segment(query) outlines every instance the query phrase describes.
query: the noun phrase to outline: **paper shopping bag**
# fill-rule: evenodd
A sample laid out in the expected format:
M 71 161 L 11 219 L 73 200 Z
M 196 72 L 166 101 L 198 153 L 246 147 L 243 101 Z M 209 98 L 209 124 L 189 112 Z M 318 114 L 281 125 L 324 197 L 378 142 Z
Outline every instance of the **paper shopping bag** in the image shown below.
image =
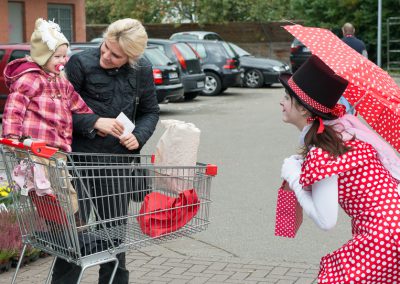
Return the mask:
M 157 167 L 156 174 L 161 177 L 155 180 L 154 186 L 162 190 L 169 192 L 180 193 L 185 189 L 194 187 L 193 183 L 193 179 L 195 172 L 194 167 L 196 166 L 198 149 L 200 142 L 200 135 L 201 131 L 194 124 L 176 120 L 161 120 L 161 123 L 166 129 L 156 145 L 155 160 L 154 165 Z
M 298 202 L 294 192 L 290 190 L 285 180 L 278 191 L 277 205 L 276 210 L 275 236 L 279 236 L 283 237 L 294 238 L 303 220 L 303 210 Z

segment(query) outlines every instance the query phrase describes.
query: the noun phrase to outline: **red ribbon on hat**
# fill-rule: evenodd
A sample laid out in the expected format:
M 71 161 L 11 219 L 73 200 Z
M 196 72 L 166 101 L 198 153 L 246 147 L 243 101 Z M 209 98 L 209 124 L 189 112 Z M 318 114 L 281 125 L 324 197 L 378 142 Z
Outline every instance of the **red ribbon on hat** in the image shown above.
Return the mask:
M 323 133 L 324 129 L 324 126 L 322 118 L 318 116 L 313 116 L 315 117 L 308 117 L 307 119 L 307 123 L 311 123 L 317 119 L 319 120 L 319 126 L 317 132 L 317 134 L 319 134 Z
M 338 117 L 342 117 L 346 112 L 346 107 L 342 104 L 336 104 L 332 110 L 331 112 L 334 116 Z
M 346 108 L 344 105 L 340 104 L 336 104 L 333 109 L 332 108 L 331 114 L 339 118 L 340 117 L 342 117 L 346 112 Z M 322 118 L 318 116 L 314 116 L 312 117 L 308 117 L 307 119 L 307 123 L 311 123 L 317 119 L 319 120 L 319 126 L 317 132 L 317 134 L 319 134 L 323 133 L 325 127 L 324 126 Z

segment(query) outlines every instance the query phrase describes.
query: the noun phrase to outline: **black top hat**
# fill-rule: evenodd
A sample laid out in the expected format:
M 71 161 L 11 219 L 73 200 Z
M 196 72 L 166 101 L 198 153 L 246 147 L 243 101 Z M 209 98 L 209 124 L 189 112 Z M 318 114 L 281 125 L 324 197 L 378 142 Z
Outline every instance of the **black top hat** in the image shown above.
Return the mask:
M 338 117 L 332 113 L 332 111 L 346 88 L 348 84 L 348 81 L 335 74 L 333 70 L 326 65 L 323 61 L 313 54 L 294 74 L 281 74 L 279 78 L 280 81 L 291 96 L 295 97 L 297 101 L 312 113 L 324 119 L 330 120 Z

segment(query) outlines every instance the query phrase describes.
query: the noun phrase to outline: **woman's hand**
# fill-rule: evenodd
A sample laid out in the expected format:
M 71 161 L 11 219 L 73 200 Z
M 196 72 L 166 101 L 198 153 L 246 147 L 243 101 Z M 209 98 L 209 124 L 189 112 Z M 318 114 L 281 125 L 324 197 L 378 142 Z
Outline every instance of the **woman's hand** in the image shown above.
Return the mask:
M 125 146 L 128 150 L 133 150 L 138 149 L 140 145 L 135 136 L 131 133 L 127 134 L 120 138 L 120 143 Z
M 103 137 L 107 135 L 111 135 L 117 138 L 119 138 L 122 134 L 124 130 L 124 127 L 120 122 L 113 118 L 99 118 L 94 125 L 94 127 L 97 131 L 98 135 L 99 135 Z

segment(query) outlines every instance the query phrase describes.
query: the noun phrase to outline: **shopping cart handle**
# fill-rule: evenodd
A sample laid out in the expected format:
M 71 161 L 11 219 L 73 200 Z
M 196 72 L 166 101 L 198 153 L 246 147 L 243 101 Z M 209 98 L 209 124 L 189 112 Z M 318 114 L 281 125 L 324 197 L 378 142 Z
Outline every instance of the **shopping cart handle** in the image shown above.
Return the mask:
M 212 176 L 216 176 L 218 171 L 218 169 L 217 165 L 211 164 L 207 164 L 206 167 L 206 174 Z
M 31 139 L 25 139 L 24 142 L 20 142 L 13 140 L 4 138 L 0 138 L 0 144 L 1 144 L 24 150 L 29 150 L 36 155 L 41 157 L 48 158 L 52 157 L 58 150 L 59 149 L 47 146 L 45 142 L 41 141 L 34 141 Z

